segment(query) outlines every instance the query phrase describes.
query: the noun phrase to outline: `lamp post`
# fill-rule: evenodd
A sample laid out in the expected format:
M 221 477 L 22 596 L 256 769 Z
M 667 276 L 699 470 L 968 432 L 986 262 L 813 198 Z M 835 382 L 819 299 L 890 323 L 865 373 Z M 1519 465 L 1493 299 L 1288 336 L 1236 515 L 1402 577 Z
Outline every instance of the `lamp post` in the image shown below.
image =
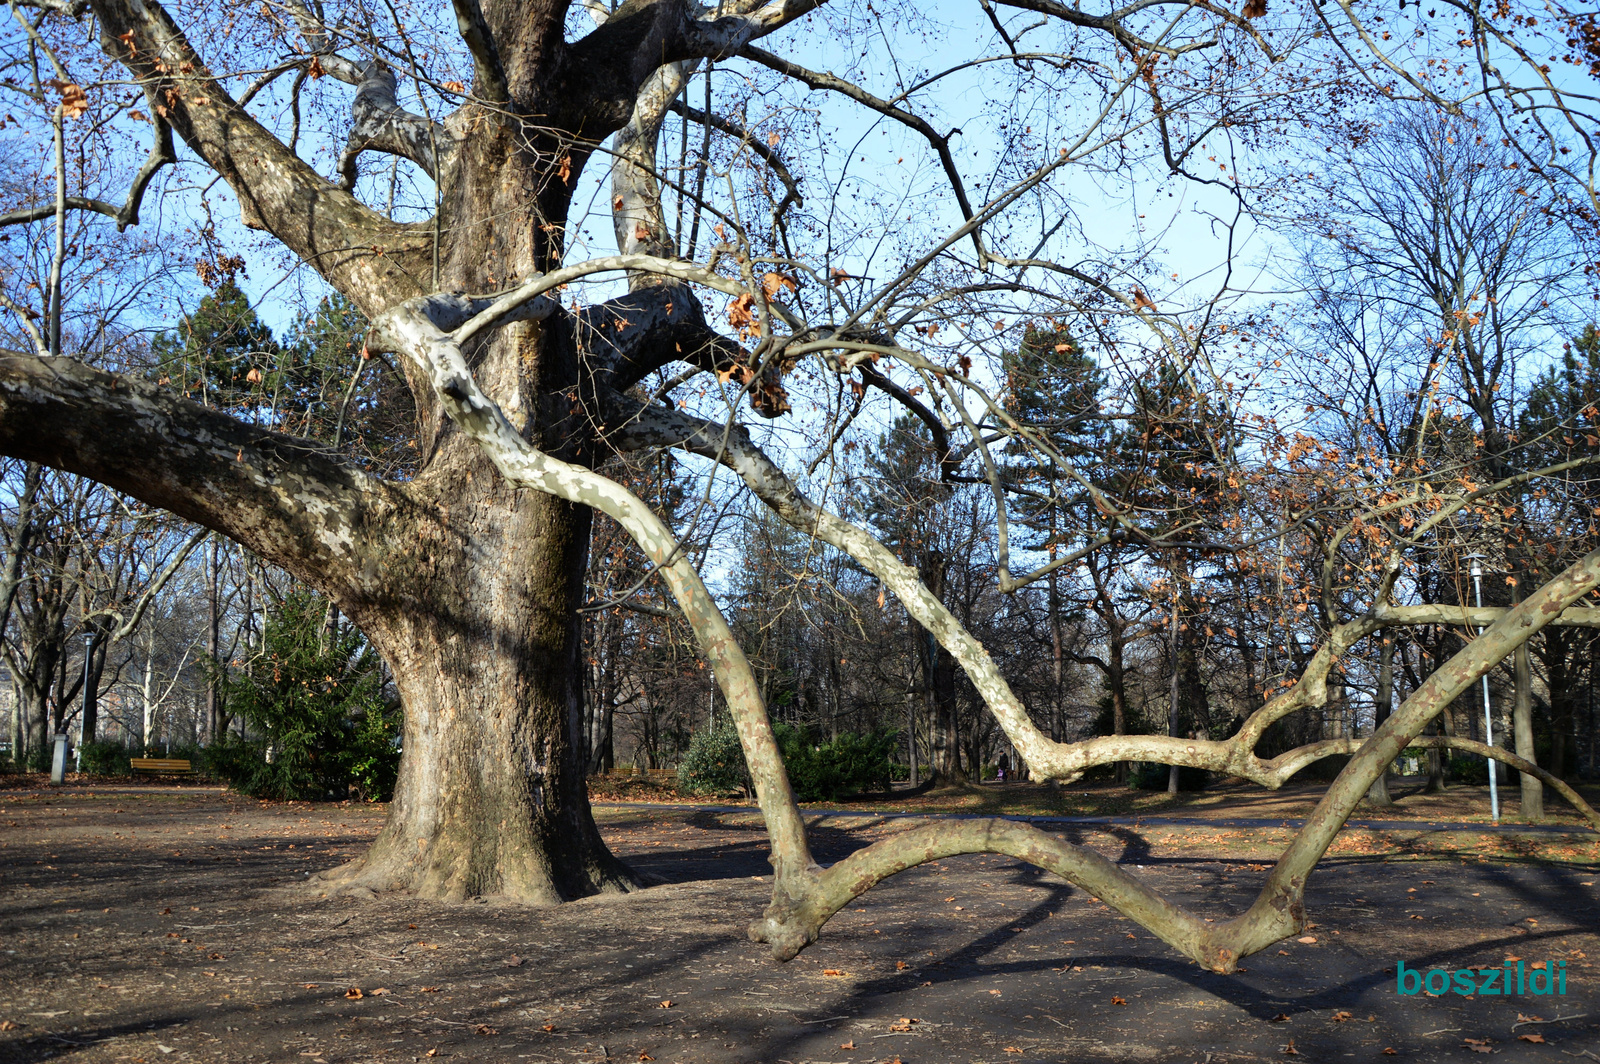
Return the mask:
M 1494 743 L 1488 675 L 1486 671 L 1481 678 L 1485 728 L 1485 744 L 1492 747 Z M 1498 790 L 1494 759 L 1486 758 L 1490 790 L 1492 819 L 1498 824 L 1499 818 Z M 1471 574 L 1474 583 L 1476 604 L 1478 608 L 1482 608 L 1481 580 L 1482 572 L 1480 562 L 1482 555 L 1474 554 L 1467 557 L 1472 561 Z M 1484 628 L 1478 625 L 1478 634 L 1482 635 Z

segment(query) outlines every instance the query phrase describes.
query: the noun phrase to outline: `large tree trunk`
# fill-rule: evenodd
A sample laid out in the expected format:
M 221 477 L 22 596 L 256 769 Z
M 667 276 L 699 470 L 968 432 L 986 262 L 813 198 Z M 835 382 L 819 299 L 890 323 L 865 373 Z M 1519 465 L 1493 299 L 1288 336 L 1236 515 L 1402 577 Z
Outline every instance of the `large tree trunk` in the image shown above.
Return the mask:
M 367 855 L 350 870 L 357 884 L 378 889 L 405 887 L 425 896 L 454 900 L 474 896 L 502 896 L 525 902 L 550 903 L 633 885 L 634 880 L 601 842 L 587 805 L 581 744 L 581 667 L 577 602 L 581 592 L 589 512 L 545 496 L 500 489 L 514 507 L 508 515 L 486 508 L 472 536 L 479 558 L 438 556 L 394 590 L 415 592 L 417 606 L 385 615 L 365 626 L 392 665 L 405 708 L 405 759 L 387 823 Z
M 1379 641 L 1379 662 L 1374 703 L 1374 731 L 1381 727 L 1391 714 L 1393 705 L 1394 673 L 1393 663 L 1395 646 L 1394 637 L 1386 632 L 1380 632 L 1377 637 Z M 1366 800 L 1373 807 L 1388 808 L 1394 804 L 1388 788 L 1388 767 L 1375 778 L 1367 793 Z

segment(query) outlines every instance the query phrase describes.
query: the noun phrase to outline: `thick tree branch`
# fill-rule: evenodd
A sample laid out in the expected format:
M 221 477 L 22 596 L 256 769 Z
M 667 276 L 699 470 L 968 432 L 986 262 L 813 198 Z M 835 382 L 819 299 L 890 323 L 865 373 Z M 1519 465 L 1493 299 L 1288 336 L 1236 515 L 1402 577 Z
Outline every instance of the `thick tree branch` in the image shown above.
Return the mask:
M 149 382 L 93 369 L 75 360 L 7 352 L 0 356 L 0 453 L 85 476 L 233 538 L 274 563 L 339 592 L 347 602 L 368 595 L 367 581 L 376 579 L 360 549 L 363 537 L 404 501 L 395 490 L 321 452 L 314 443 L 245 424 L 224 413 L 175 396 Z
M 1375 610 L 1376 618 L 1386 626 L 1437 624 L 1476 628 L 1480 628 L 1493 623 L 1506 614 L 1507 608 L 1433 604 L 1429 605 L 1397 606 L 1381 605 Z M 1600 608 L 1588 607 L 1570 607 L 1548 623 L 1555 627 L 1600 628 Z
M 488 25 L 478 0 L 452 0 L 460 34 L 473 58 L 474 66 L 474 95 L 487 102 L 498 104 L 510 101 L 510 93 L 503 65 L 492 33 Z
M 354 123 L 337 165 L 341 176 L 339 187 L 347 191 L 354 188 L 358 176 L 356 162 L 361 152 L 370 150 L 403 157 L 417 164 L 433 179 L 438 180 L 440 158 L 452 150 L 456 142 L 443 125 L 411 112 L 400 106 L 397 99 L 398 83 L 395 75 L 387 64 L 374 60 L 364 67 L 352 110 Z
M 268 230 L 370 314 L 377 314 L 407 292 L 419 292 L 430 273 L 432 227 L 401 225 L 368 208 L 315 172 L 230 98 L 209 68 L 157 0 L 92 0 L 101 31 L 101 48 L 136 76 L 154 100 L 156 111 L 200 158 L 227 182 L 238 198 L 244 224 Z

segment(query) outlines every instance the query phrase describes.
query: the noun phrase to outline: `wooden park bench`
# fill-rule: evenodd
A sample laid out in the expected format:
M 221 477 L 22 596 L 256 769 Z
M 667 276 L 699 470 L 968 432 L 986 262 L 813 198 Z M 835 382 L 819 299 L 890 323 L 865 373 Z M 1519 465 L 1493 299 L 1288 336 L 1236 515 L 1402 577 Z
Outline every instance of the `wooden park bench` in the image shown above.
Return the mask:
M 130 758 L 131 770 L 136 774 L 167 775 L 192 775 L 193 771 L 190 760 L 184 759 L 143 758 Z

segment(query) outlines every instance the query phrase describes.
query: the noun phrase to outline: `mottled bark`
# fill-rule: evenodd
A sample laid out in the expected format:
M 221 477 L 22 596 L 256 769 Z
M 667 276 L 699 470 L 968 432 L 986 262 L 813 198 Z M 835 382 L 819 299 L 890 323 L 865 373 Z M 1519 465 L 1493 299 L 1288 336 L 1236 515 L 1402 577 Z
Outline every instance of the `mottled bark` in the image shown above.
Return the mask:
M 1394 639 L 1386 633 L 1378 635 L 1379 645 L 1379 657 L 1374 704 L 1374 729 L 1381 727 L 1391 714 L 1393 705 L 1394 685 Z M 1378 808 L 1387 808 L 1393 805 L 1388 785 L 1388 769 L 1377 775 L 1368 791 L 1366 798 L 1368 804 Z

